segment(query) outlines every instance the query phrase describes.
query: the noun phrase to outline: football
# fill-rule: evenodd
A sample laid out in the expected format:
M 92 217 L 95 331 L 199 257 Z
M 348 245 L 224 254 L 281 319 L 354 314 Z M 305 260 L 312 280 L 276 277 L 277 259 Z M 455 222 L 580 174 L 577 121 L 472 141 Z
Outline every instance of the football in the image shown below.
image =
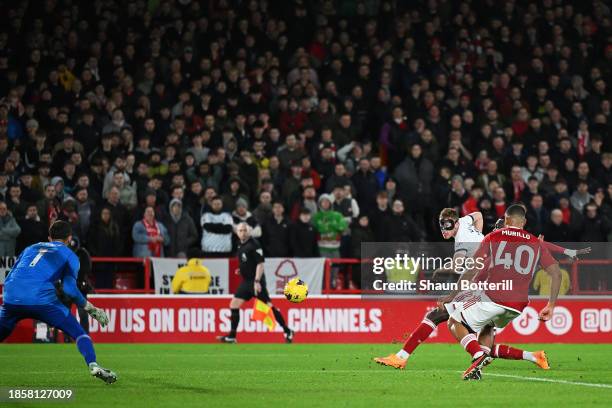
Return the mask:
M 308 294 L 308 285 L 299 278 L 294 278 L 285 285 L 284 292 L 285 297 L 291 302 L 295 303 L 299 303 L 303 301 L 307 298 Z

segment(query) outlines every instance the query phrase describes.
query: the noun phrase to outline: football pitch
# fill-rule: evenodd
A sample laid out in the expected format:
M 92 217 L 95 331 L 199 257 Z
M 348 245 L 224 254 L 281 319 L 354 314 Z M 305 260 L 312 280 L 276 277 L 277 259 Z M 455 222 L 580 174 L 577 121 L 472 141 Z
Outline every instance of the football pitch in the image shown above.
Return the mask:
M 391 344 L 348 345 L 264 344 L 211 345 L 183 344 L 163 345 L 143 344 L 100 344 L 96 346 L 99 363 L 116 371 L 120 377 L 117 383 L 109 386 L 90 376 L 74 344 L 51 344 L 21 345 L 1 344 L 0 349 L 0 386 L 15 388 L 72 388 L 76 394 L 70 402 L 0 403 L 4 407 L 18 406 L 115 407 L 359 407 L 442 406 L 455 407 L 461 405 L 481 406 L 526 407 L 609 406 L 612 399 L 612 345 L 526 345 L 527 350 L 546 349 L 552 367 L 550 371 L 544 371 L 525 361 L 496 360 L 483 372 L 483 381 L 461 381 L 461 373 L 469 364 L 469 358 L 459 345 L 443 344 L 425 344 L 413 355 L 404 371 L 378 366 L 371 357 L 385 355 L 399 348 Z

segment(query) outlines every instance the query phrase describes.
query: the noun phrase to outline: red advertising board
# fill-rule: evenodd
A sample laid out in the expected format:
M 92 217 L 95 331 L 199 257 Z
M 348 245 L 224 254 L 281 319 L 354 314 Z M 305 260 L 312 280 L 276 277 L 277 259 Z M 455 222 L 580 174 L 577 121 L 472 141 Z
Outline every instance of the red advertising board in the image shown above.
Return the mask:
M 94 321 L 90 321 L 91 335 L 95 342 L 186 343 L 215 342 L 215 336 L 228 332 L 230 324 L 229 296 L 217 296 L 201 297 L 191 296 L 124 295 L 118 296 L 92 296 L 92 303 L 107 310 L 111 323 L 103 329 Z M 365 300 L 358 296 L 313 296 L 301 304 L 292 304 L 281 298 L 273 299 L 296 332 L 295 341 L 301 343 L 382 343 L 401 338 L 404 333 L 417 325 L 425 314 L 434 304 L 433 300 L 413 299 L 389 300 L 381 299 Z M 545 300 L 533 300 L 523 314 L 504 329 L 499 335 L 500 341 L 512 343 L 612 343 L 612 301 L 607 298 L 573 298 L 560 300 L 553 319 L 545 323 L 537 320 L 537 311 L 545 305 Z M 242 309 L 242 316 L 238 336 L 240 342 L 282 342 L 280 327 L 272 334 L 261 323 L 251 320 L 251 302 Z M 32 321 L 23 321 L 9 340 L 13 342 L 30 342 L 32 338 Z M 454 342 L 445 325 L 441 325 L 428 340 L 435 342 Z

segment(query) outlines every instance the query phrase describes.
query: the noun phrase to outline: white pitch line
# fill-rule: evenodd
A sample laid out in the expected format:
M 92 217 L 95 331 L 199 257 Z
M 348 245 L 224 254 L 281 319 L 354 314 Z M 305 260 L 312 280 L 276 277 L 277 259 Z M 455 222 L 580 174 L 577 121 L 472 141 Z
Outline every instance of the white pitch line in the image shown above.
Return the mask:
M 593 383 L 579 382 L 565 380 L 553 379 L 537 377 L 526 377 L 522 376 L 505 374 L 489 373 L 484 373 L 483 377 L 484 376 L 491 376 L 518 379 L 524 380 L 545 382 L 565 384 L 591 387 L 600 388 L 605 388 L 612 389 L 612 385 L 610 384 Z

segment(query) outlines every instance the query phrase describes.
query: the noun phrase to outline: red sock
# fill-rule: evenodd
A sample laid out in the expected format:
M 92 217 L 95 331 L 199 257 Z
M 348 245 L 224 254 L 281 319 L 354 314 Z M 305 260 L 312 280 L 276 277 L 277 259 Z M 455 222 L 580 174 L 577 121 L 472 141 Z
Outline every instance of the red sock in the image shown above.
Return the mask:
M 464 348 L 473 358 L 475 357 L 477 353 L 481 353 L 483 352 L 480 345 L 477 340 L 476 336 L 473 334 L 468 334 L 462 339 L 461 339 L 460 343 Z
M 424 319 L 420 324 L 411 334 L 409 338 L 405 343 L 403 347 L 403 350 L 410 354 L 424 341 L 427 339 L 436 327 L 434 323 L 428 319 Z
M 493 347 L 493 357 L 505 359 L 521 360 L 523 357 L 523 350 L 515 348 L 502 344 L 498 344 Z

